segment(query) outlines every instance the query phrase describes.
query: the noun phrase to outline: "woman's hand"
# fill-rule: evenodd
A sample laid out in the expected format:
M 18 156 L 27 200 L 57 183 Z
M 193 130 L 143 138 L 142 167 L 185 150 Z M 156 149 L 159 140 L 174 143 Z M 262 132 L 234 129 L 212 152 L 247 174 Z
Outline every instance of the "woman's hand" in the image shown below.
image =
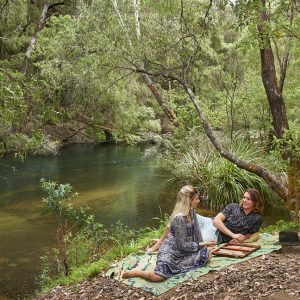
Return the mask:
M 198 244 L 201 246 L 212 246 L 216 245 L 216 241 L 212 240 L 211 241 L 201 242 Z
M 244 235 L 242 234 L 234 234 L 230 237 L 232 237 L 232 240 L 234 240 L 238 242 L 242 242 L 246 239 L 248 238 Z
M 150 248 L 146 250 L 146 253 L 152 253 L 158 251 L 160 247 L 161 243 L 161 242 L 160 240 L 156 240 L 156 243 Z

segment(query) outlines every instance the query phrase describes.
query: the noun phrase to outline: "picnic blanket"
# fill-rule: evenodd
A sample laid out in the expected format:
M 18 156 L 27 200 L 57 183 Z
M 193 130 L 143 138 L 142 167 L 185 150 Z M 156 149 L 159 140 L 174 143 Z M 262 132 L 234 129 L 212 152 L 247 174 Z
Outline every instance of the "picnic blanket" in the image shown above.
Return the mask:
M 136 278 L 122 279 L 122 275 L 124 271 L 135 268 L 146 270 L 150 270 L 155 268 L 157 255 L 148 253 L 138 254 L 132 254 L 121 260 L 113 267 L 107 271 L 106 275 L 112 277 L 126 284 L 148 291 L 157 296 L 166 292 L 178 284 L 187 280 L 192 280 L 204 275 L 213 270 L 219 270 L 233 264 L 239 263 L 264 254 L 270 253 L 281 248 L 281 245 L 274 245 L 274 243 L 278 241 L 278 235 L 276 236 L 264 233 L 265 234 L 260 234 L 260 239 L 252 244 L 261 245 L 260 249 L 250 254 L 246 257 L 241 259 L 236 258 L 222 257 L 214 255 L 206 266 L 182 274 L 178 274 L 161 282 L 151 282 L 141 278 Z

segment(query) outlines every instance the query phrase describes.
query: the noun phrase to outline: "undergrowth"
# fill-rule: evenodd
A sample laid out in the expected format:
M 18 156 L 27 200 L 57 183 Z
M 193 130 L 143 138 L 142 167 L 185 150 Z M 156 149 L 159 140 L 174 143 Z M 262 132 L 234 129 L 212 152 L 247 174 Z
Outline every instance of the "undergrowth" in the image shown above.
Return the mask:
M 264 228 L 261 228 L 260 232 L 267 233 L 277 233 L 284 230 L 288 230 L 299 231 L 300 229 L 300 224 L 296 222 L 290 221 L 279 220 L 274 224 L 268 226 Z
M 137 253 L 145 250 L 150 243 L 152 239 L 157 238 L 162 235 L 163 232 L 166 225 L 167 219 L 160 219 L 160 225 L 157 229 L 148 227 L 144 228 L 137 232 L 130 230 L 125 226 L 120 223 L 117 224 L 115 233 L 112 233 L 111 242 L 109 248 L 102 253 L 100 258 L 95 261 L 76 266 L 72 268 L 69 275 L 65 277 L 62 273 L 60 277 L 52 278 L 48 277 L 47 280 L 41 280 L 40 282 L 41 286 L 40 293 L 44 293 L 50 289 L 58 285 L 72 285 L 88 278 L 94 277 L 103 271 L 107 270 L 111 264 L 128 255 L 133 253 Z M 47 271 L 47 267 L 44 267 L 43 272 Z M 85 245 L 86 241 L 84 241 Z

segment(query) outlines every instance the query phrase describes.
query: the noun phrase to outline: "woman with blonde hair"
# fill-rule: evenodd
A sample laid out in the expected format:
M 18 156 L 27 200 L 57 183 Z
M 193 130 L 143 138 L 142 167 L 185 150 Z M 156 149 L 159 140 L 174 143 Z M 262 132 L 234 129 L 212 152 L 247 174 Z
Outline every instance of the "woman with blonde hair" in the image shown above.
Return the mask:
M 158 255 L 156 266 L 154 271 L 145 271 L 137 269 L 129 270 L 123 274 L 123 278 L 140 277 L 153 281 L 161 281 L 176 274 L 183 273 L 196 268 L 204 266 L 208 262 L 211 257 L 210 251 L 206 246 L 214 245 L 216 242 L 203 242 L 202 236 L 197 221 L 195 209 L 200 201 L 198 192 L 192 185 L 186 185 L 180 189 L 177 195 L 177 201 L 171 216 L 170 219 L 170 231 L 161 245 Z

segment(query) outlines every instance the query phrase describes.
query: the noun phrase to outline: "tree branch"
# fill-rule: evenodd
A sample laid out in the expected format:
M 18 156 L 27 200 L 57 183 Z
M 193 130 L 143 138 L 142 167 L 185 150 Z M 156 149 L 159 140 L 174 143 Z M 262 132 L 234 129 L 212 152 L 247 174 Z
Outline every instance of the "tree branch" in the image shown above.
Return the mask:
M 225 149 L 217 138 L 214 134 L 207 120 L 203 111 L 199 105 L 193 92 L 189 87 L 185 81 L 181 79 L 170 74 L 164 76 L 165 78 L 174 80 L 181 84 L 184 89 L 188 95 L 194 106 L 198 114 L 200 120 L 207 135 L 211 142 L 220 154 L 220 155 L 233 163 L 242 169 L 251 172 L 264 179 L 271 189 L 280 196 L 283 200 L 287 201 L 288 197 L 288 190 L 287 186 L 283 185 L 280 180 L 279 180 L 266 169 L 260 166 L 243 160 L 235 156 L 230 152 Z M 137 72 L 150 74 L 145 70 L 139 69 Z
M 26 74 L 28 66 L 28 63 L 31 56 L 31 54 L 35 46 L 37 38 L 38 33 L 41 29 L 45 20 L 48 9 L 50 4 L 50 0 L 45 0 L 43 9 L 40 16 L 38 23 L 33 36 L 31 39 L 30 43 L 26 51 L 25 56 L 23 61 L 22 70 L 23 73 Z
M 8 4 L 9 0 L 6 0 L 4 4 L 2 6 L 0 10 L 0 14 L 2 14 L 2 12 L 7 4 Z

